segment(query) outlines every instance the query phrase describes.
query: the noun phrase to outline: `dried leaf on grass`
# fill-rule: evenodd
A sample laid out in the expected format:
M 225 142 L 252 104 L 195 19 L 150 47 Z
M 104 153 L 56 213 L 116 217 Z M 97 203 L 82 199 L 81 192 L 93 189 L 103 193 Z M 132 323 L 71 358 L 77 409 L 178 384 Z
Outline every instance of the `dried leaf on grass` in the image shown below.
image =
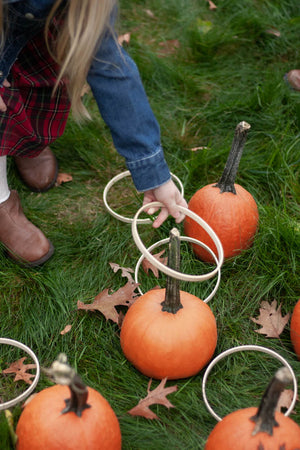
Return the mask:
M 263 327 L 255 331 L 255 332 L 266 335 L 266 337 L 279 338 L 279 337 L 290 318 L 290 313 L 288 313 L 283 317 L 281 313 L 281 304 L 277 307 L 277 301 L 275 300 L 270 304 L 266 301 L 262 301 L 259 309 L 260 313 L 258 318 L 250 318 L 253 322 L 262 326 Z
M 128 281 L 125 286 L 122 287 L 111 295 L 109 293 L 109 289 L 106 289 L 99 293 L 91 304 L 85 304 L 79 300 L 77 303 L 77 309 L 96 311 L 98 311 L 104 315 L 107 320 L 111 320 L 119 325 L 119 314 L 115 307 L 118 306 L 126 306 L 128 307 L 132 305 L 136 299 L 138 295 L 135 291 L 139 283 L 135 283 Z
M 160 277 L 159 276 L 159 270 L 150 262 L 148 260 L 144 258 L 142 262 L 142 265 L 143 269 L 147 275 L 149 274 L 149 270 L 151 270 L 156 278 Z M 162 251 L 156 254 L 152 255 L 155 258 L 160 262 L 165 265 L 167 264 L 168 257 L 162 257 L 162 256 L 165 251 L 166 250 L 162 250 Z
M 145 398 L 140 400 L 138 404 L 135 407 L 128 411 L 129 414 L 135 416 L 140 416 L 144 417 L 148 419 L 160 419 L 155 413 L 150 410 L 149 406 L 155 404 L 159 404 L 165 406 L 169 409 L 169 408 L 174 407 L 167 398 L 166 396 L 176 391 L 177 391 L 177 385 L 166 387 L 165 386 L 167 379 L 168 378 L 164 378 L 161 382 L 156 388 L 151 391 L 150 390 L 152 379 L 150 379 L 148 385 L 147 390 L 148 394 Z
M 62 335 L 66 334 L 71 330 L 72 326 L 72 325 L 69 324 L 65 326 L 65 328 L 59 333 Z
M 58 173 L 57 179 L 55 185 L 55 186 L 59 186 L 63 183 L 69 182 L 73 180 L 72 176 L 70 174 L 64 173 Z
M 287 410 L 288 410 L 291 404 L 293 399 L 294 391 L 290 389 L 287 389 L 283 390 L 279 398 L 277 405 L 276 410 L 283 413 Z
M 180 46 L 180 44 L 179 40 L 175 39 L 174 40 L 170 40 L 164 41 L 159 43 L 160 49 L 158 53 L 158 57 L 164 57 L 175 53 Z
M 114 272 L 115 273 L 119 270 L 121 270 L 121 276 L 126 278 L 129 280 L 127 281 L 133 282 L 133 277 L 132 279 L 131 273 L 134 273 L 134 271 L 130 268 L 121 267 L 120 265 L 116 263 L 112 263 L 110 262 L 109 264 L 112 269 Z
M 12 363 L 11 364 L 8 368 L 3 370 L 2 373 L 7 374 L 12 374 L 12 373 L 16 374 L 14 380 L 15 381 L 23 380 L 24 381 L 28 384 L 32 384 L 32 382 L 31 378 L 33 378 L 36 376 L 33 374 L 27 373 L 27 371 L 32 369 L 36 369 L 36 364 L 24 364 L 24 362 L 27 358 L 28 357 L 24 357 Z
M 217 7 L 211 0 L 207 0 L 207 1 L 209 4 L 209 8 L 210 10 L 214 10 L 218 8 Z

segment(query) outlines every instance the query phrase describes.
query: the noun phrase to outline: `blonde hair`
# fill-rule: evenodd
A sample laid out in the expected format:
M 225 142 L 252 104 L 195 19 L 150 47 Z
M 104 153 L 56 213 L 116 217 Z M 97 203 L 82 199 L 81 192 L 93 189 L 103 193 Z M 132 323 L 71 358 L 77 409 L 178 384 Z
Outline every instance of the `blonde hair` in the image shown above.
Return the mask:
M 82 92 L 91 63 L 96 49 L 104 35 L 111 28 L 110 21 L 112 13 L 117 4 L 117 0 L 68 0 L 66 7 L 61 10 L 63 0 L 56 0 L 47 18 L 45 29 L 45 37 L 49 51 L 51 55 L 59 65 L 60 69 L 54 91 L 61 79 L 66 77 L 68 81 L 67 85 L 72 107 L 73 115 L 78 120 L 83 117 L 90 117 L 82 102 Z M 62 24 L 59 23 L 56 41 L 54 44 L 49 42 L 48 37 L 49 27 L 53 19 L 57 14 L 63 17 Z M 0 8 L 1 34 L 3 31 L 3 1 L 0 0 Z

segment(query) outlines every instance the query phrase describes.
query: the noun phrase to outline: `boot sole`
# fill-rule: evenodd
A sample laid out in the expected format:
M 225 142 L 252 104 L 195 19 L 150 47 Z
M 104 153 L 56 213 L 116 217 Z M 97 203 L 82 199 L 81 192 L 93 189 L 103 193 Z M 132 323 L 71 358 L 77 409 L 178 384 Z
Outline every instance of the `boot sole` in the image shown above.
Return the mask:
M 7 251 L 6 250 L 6 255 L 9 259 L 18 264 L 24 267 L 30 268 L 40 266 L 50 259 L 54 252 L 54 247 L 52 243 L 48 239 L 49 245 L 49 251 L 41 258 L 35 261 L 30 262 L 25 260 L 22 260 L 17 254 L 15 258 L 13 255 Z

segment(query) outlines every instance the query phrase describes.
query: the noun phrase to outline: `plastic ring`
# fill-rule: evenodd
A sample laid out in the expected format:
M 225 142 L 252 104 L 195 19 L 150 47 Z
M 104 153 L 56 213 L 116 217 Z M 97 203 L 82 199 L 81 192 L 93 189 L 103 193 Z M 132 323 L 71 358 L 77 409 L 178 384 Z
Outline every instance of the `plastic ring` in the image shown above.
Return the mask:
M 248 350 L 260 351 L 268 354 L 279 360 L 280 362 L 288 368 L 291 373 L 293 379 L 294 391 L 292 403 L 284 415 L 287 416 L 291 413 L 295 405 L 297 398 L 297 380 L 294 373 L 292 368 L 289 364 L 283 357 L 273 350 L 265 347 L 253 345 L 241 345 L 243 346 L 234 347 L 230 349 L 225 351 L 212 360 L 208 366 L 205 372 L 202 383 L 202 392 L 204 401 L 207 408 L 214 418 L 218 421 L 223 420 L 213 410 L 209 404 L 207 398 L 205 390 L 206 388 L 206 382 L 209 374 L 215 364 L 225 357 L 236 352 Z
M 180 236 L 180 240 L 181 240 L 194 243 L 199 245 L 207 250 L 213 257 L 216 263 L 218 263 L 217 257 L 214 253 L 207 245 L 202 242 L 190 237 L 184 236 Z M 216 292 L 219 286 L 221 278 L 221 271 L 219 268 L 218 272 L 218 276 L 216 285 L 210 295 L 206 297 L 202 302 L 206 303 L 212 299 Z M 154 249 L 160 245 L 170 242 L 170 238 L 166 238 L 162 240 L 157 242 L 148 248 L 147 251 L 151 252 Z M 138 272 L 141 264 L 144 258 L 146 258 L 142 254 L 138 261 L 135 268 L 135 282 L 138 283 Z M 137 288 L 141 296 L 143 293 L 140 288 L 139 285 Z
M 130 171 L 125 171 L 117 175 L 108 182 L 103 192 L 103 201 L 105 206 L 107 210 L 112 216 L 121 221 L 127 223 L 131 223 L 133 222 L 133 218 L 129 218 L 119 214 L 113 210 L 112 209 L 108 204 L 107 199 L 108 193 L 112 186 L 122 179 L 126 177 L 130 176 Z M 179 178 L 171 172 L 171 177 L 178 183 L 182 196 L 184 196 L 184 190 L 183 185 Z M 146 218 L 148 219 L 139 219 L 138 223 L 142 224 L 143 223 L 152 223 L 151 218 Z
M 39 362 L 34 352 L 30 348 L 23 344 L 17 341 L 11 339 L 5 338 L 0 338 L 0 344 L 5 344 L 17 347 L 21 349 L 27 353 L 33 360 L 36 365 L 36 374 L 34 379 L 30 387 L 17 397 L 9 401 L 0 404 L 0 411 L 7 409 L 13 406 L 27 398 L 35 388 L 39 380 L 40 374 L 40 367 Z
M 137 246 L 146 259 L 150 261 L 153 265 L 167 275 L 185 281 L 199 282 L 207 280 L 213 277 L 220 269 L 223 263 L 224 257 L 223 247 L 217 235 L 207 223 L 200 217 L 192 211 L 182 206 L 177 205 L 178 210 L 195 220 L 200 226 L 202 226 L 212 239 L 217 249 L 219 258 L 217 262 L 217 267 L 209 273 L 200 275 L 191 275 L 176 271 L 166 266 L 157 260 L 146 248 L 138 235 L 137 226 L 137 220 L 139 215 L 145 208 L 154 207 L 163 207 L 164 205 L 159 202 L 154 202 L 142 206 L 136 214 L 132 223 L 132 236 Z

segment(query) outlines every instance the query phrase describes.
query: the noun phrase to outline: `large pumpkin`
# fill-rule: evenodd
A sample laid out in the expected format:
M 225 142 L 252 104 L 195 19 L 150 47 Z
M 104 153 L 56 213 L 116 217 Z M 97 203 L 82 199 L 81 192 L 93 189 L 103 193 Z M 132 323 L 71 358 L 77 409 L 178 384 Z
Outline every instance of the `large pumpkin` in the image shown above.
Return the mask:
M 222 176 L 217 184 L 209 184 L 198 190 L 191 198 L 188 205 L 189 209 L 196 213 L 206 221 L 213 229 L 218 236 L 222 244 L 224 251 L 224 257 L 227 258 L 238 255 L 241 251 L 246 249 L 252 244 L 254 236 L 257 230 L 259 217 L 256 202 L 250 193 L 240 185 L 235 183 L 235 179 L 246 138 L 247 132 L 251 126 L 245 122 L 241 122 L 236 128 L 233 143 Z M 197 239 L 205 243 L 216 253 L 216 247 L 212 240 L 203 228 L 190 218 L 186 216 L 184 227 L 186 235 Z M 193 244 L 193 249 L 197 257 L 209 262 L 213 262 L 212 256 L 205 250 L 201 247 Z
M 97 391 L 84 385 L 78 376 L 73 386 L 54 385 L 39 392 L 25 407 L 21 415 L 16 428 L 17 439 L 17 450 L 112 450 L 121 450 L 121 434 L 118 420 L 113 410 L 105 398 Z M 71 398 L 66 400 L 69 396 L 71 389 Z
M 299 299 L 293 310 L 290 327 L 290 334 L 292 343 L 294 350 L 297 355 L 297 356 L 300 361 L 300 301 Z
M 166 289 L 154 289 L 141 296 L 129 309 L 126 314 L 121 328 L 120 339 L 122 349 L 127 359 L 140 371 L 145 375 L 152 378 L 161 379 L 165 378 L 174 379 L 189 377 L 199 372 L 209 361 L 213 355 L 217 341 L 217 330 L 215 318 L 209 306 L 197 297 L 184 291 L 179 291 L 179 282 L 173 278 L 167 277 Z M 172 258 L 172 240 L 178 244 L 177 236 L 172 235 L 173 229 L 170 236 L 170 249 L 169 262 Z M 174 265 L 170 263 L 170 267 L 179 270 Z
M 258 409 L 253 407 L 238 410 L 230 414 L 218 423 L 209 436 L 204 450 L 300 450 L 300 427 L 291 419 L 280 412 L 275 412 L 279 396 L 286 384 L 291 381 L 289 370 L 285 367 L 278 370 L 275 376 L 269 385 Z

